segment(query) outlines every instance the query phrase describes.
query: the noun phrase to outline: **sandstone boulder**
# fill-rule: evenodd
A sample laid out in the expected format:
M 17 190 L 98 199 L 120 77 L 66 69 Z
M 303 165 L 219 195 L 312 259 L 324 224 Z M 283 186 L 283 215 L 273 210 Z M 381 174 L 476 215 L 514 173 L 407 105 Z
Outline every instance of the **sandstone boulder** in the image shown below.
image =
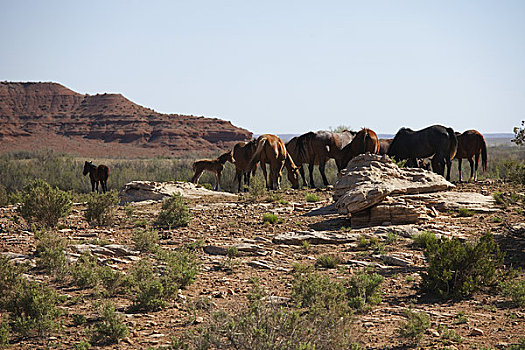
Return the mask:
M 164 182 L 142 181 L 133 181 L 125 185 L 123 192 L 122 199 L 122 203 L 144 201 L 148 200 L 161 201 L 165 198 L 179 193 L 183 198 L 199 198 L 205 196 L 219 196 L 234 197 L 237 195 L 225 192 L 218 192 L 209 190 L 189 182 Z

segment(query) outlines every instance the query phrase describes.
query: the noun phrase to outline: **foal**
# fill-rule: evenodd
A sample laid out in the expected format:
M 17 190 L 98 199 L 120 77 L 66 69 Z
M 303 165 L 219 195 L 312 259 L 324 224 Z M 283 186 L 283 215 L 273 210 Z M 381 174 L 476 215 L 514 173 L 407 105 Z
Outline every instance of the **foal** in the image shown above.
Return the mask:
M 98 167 L 91 162 L 86 161 L 84 166 L 83 173 L 84 177 L 89 171 L 89 175 L 91 182 L 92 188 L 92 192 L 94 192 L 96 187 L 97 194 L 99 193 L 98 184 L 100 182 L 102 188 L 102 192 L 105 193 L 107 190 L 107 180 L 109 176 L 109 170 L 107 166 L 103 165 L 99 165 Z
M 233 155 L 231 150 L 212 160 L 208 159 L 204 159 L 198 160 L 193 163 L 193 170 L 195 173 L 191 180 L 192 183 L 198 184 L 199 179 L 205 169 L 206 170 L 215 173 L 216 181 L 215 186 L 213 190 L 220 191 L 220 183 L 221 173 L 224 168 L 224 164 L 229 161 L 234 164 Z

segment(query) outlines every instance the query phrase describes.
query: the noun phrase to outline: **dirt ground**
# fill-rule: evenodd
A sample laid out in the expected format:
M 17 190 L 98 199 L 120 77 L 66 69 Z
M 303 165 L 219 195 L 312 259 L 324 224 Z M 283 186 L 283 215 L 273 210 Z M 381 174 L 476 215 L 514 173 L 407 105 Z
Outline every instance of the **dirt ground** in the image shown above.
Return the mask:
M 418 294 L 419 272 L 426 267 L 422 249 L 413 247 L 412 239 L 402 236 L 409 227 L 472 239 L 487 231 L 492 232 L 506 255 L 505 266 L 525 267 L 525 236 L 513 234 L 509 229 L 512 225 L 525 222 L 524 202 L 509 205 L 492 214 L 476 214 L 470 217 L 461 217 L 454 213 L 442 213 L 431 221 L 416 225 L 391 227 L 385 226 L 349 230 L 350 223 L 347 217 L 336 214 L 313 216 L 306 215 L 314 209 L 326 206 L 332 202 L 330 190 L 289 190 L 276 194 L 281 200 L 253 202 L 237 197 L 216 197 L 186 200 L 193 216 L 189 226 L 162 232 L 161 246 L 172 250 L 183 244 L 202 240 L 205 246 L 228 247 L 242 242 L 259 246 L 258 253 L 242 254 L 229 261 L 227 256 L 207 254 L 203 249 L 197 250 L 202 269 L 195 282 L 181 291 L 179 297 L 162 310 L 148 313 L 125 313 L 132 298 L 112 297 L 130 330 L 129 336 L 115 345 L 103 347 L 114 349 L 140 349 L 168 345 L 171 337 L 207 321 L 208 313 L 199 310 L 194 315 L 187 306 L 202 297 L 210 298 L 218 309 L 229 309 L 244 301 L 250 288 L 249 278 L 256 276 L 269 295 L 286 298 L 290 296 L 293 263 L 313 265 L 319 255 L 330 253 L 337 254 L 344 262 L 334 269 L 316 269 L 335 278 L 346 278 L 361 267 L 357 261 L 379 264 L 375 271 L 385 277 L 381 288 L 382 302 L 367 313 L 354 316 L 357 327 L 356 339 L 367 349 L 388 349 L 403 348 L 406 342 L 396 334 L 396 330 L 405 319 L 402 311 L 408 308 L 428 313 L 433 331 L 445 326 L 462 337 L 461 343 L 445 339 L 441 333 L 428 331 L 418 347 L 429 348 L 485 349 L 507 347 L 525 337 L 525 310 L 516 308 L 494 288 L 488 288 L 465 300 L 442 302 Z M 132 215 L 125 207 L 119 207 L 115 224 L 109 227 L 89 227 L 83 216 L 84 204 L 75 205 L 72 214 L 62 222 L 56 234 L 75 242 L 111 242 L 133 247 L 133 231 L 143 225 L 152 225 L 160 208 L 159 202 L 134 206 Z M 47 339 L 27 338 L 11 347 L 15 349 L 49 348 L 70 349 L 81 340 L 87 340 L 86 325 L 75 326 L 71 314 L 83 314 L 88 321 L 97 319 L 96 303 L 99 297 L 92 289 L 80 289 L 57 284 L 52 278 L 33 268 L 29 274 L 35 279 L 56 289 L 58 293 L 77 301 L 60 307 L 64 312 L 60 319 L 62 329 Z M 374 249 L 359 247 L 357 243 L 296 245 L 275 244 L 271 241 L 277 234 L 295 231 L 309 231 L 313 230 L 341 233 L 358 233 L 369 237 L 376 236 L 385 244 L 383 254 L 401 257 L 410 262 L 407 266 L 392 266 L 377 258 Z M 29 260 L 34 260 L 35 243 L 33 235 L 16 216 L 13 206 L 0 209 L 1 239 L 1 251 L 27 255 Z M 459 184 L 456 190 L 478 192 L 488 195 L 496 192 L 524 194 L 523 188 L 501 183 L 484 182 L 473 184 Z M 123 258 L 105 260 L 115 268 L 126 272 L 132 263 Z M 283 222 L 271 225 L 262 223 L 264 213 L 275 213 Z M 306 202 L 305 195 L 312 192 L 322 199 L 317 203 Z M 396 233 L 397 241 L 386 244 L 387 232 Z M 458 316 L 462 312 L 468 320 L 464 323 L 458 322 Z M 146 258 L 148 253 L 140 253 L 139 258 Z

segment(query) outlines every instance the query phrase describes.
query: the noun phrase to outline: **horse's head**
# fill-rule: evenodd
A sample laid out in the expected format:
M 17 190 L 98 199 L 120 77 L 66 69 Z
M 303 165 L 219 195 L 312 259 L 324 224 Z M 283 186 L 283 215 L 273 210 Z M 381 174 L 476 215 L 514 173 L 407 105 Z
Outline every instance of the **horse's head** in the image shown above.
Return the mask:
M 86 161 L 83 169 L 83 174 L 84 176 L 88 174 L 89 171 L 93 166 L 92 162 L 90 162 Z
M 227 162 L 228 161 L 232 163 L 233 164 L 235 164 L 234 157 L 233 159 L 233 154 L 232 150 L 229 151 L 219 156 L 219 158 L 218 158 L 223 164 Z
M 287 177 L 291 184 L 293 189 L 298 189 L 299 187 L 299 168 L 295 166 L 293 166 L 288 169 L 287 170 Z

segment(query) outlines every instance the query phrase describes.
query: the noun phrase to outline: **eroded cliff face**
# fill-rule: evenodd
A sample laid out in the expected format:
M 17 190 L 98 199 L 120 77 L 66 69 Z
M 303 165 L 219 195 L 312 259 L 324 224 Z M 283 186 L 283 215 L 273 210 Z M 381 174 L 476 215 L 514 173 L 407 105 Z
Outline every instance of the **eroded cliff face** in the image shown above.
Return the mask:
M 182 155 L 188 152 L 209 153 L 231 148 L 236 142 L 250 140 L 252 133 L 244 129 L 233 126 L 230 122 L 218 119 L 171 114 L 162 114 L 133 103 L 120 94 L 81 95 L 57 83 L 22 83 L 0 82 L 0 151 L 47 149 L 93 157 L 116 156 L 151 156 Z

